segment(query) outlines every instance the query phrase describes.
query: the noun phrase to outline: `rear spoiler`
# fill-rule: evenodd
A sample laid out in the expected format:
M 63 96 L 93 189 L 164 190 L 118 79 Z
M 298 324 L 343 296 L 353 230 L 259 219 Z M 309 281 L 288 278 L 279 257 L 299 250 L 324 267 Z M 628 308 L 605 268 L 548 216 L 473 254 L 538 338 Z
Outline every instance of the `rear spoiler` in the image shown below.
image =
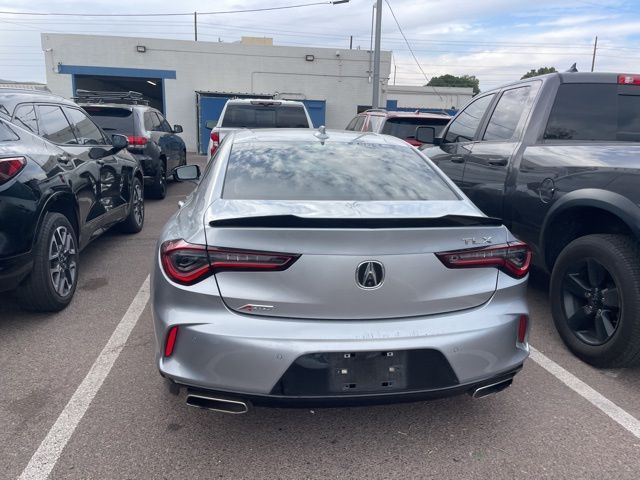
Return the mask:
M 449 215 L 431 218 L 418 217 L 414 218 L 330 218 L 301 217 L 293 215 L 273 215 L 269 216 L 262 216 L 231 218 L 210 221 L 209 225 L 213 227 L 277 228 L 304 228 L 369 229 L 436 228 L 482 226 L 500 226 L 504 224 L 498 218 L 474 216 L 458 215 Z

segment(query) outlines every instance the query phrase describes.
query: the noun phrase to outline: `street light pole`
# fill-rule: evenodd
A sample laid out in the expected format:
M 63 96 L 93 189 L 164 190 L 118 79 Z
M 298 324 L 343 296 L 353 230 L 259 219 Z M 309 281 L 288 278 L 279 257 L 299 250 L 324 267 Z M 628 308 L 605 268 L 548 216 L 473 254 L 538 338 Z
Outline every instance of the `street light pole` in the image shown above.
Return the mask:
M 375 45 L 374 54 L 373 77 L 373 85 L 372 108 L 379 108 L 380 79 L 381 33 L 382 7 L 382 0 L 377 0 L 376 7 L 375 32 Z

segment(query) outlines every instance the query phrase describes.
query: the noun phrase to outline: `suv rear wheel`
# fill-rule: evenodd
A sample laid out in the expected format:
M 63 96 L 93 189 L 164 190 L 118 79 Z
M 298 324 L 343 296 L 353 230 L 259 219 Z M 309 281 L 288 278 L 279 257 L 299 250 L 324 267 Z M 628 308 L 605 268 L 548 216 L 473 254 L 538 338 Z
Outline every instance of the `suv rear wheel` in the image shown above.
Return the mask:
M 167 190 L 166 179 L 166 170 L 163 163 L 158 170 L 155 177 L 154 182 L 148 189 L 149 193 L 152 198 L 159 199 L 165 199 Z
M 27 310 L 49 312 L 62 310 L 69 304 L 74 294 L 78 280 L 78 253 L 76 233 L 68 219 L 60 213 L 47 213 L 45 217 L 37 237 L 34 248 L 34 263 L 32 271 L 28 277 L 18 290 L 18 299 L 22 307 Z
M 574 354 L 586 362 L 598 367 L 622 367 L 634 365 L 640 362 L 640 264 L 638 258 L 638 246 L 634 240 L 626 236 L 598 234 L 578 238 L 565 247 L 555 263 L 551 277 L 550 300 L 554 322 L 563 341 Z

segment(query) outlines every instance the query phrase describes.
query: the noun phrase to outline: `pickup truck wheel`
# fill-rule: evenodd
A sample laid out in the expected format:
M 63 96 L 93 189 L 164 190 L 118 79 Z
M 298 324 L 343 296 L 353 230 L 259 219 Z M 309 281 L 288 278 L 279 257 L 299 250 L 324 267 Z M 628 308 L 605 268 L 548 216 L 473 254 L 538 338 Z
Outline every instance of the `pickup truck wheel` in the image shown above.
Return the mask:
M 573 353 L 584 361 L 598 367 L 625 367 L 640 363 L 640 263 L 638 255 L 638 246 L 634 239 L 621 235 L 600 234 L 584 236 L 575 240 L 562 250 L 553 268 L 550 289 L 550 301 L 554 322 L 563 341 Z
M 44 312 L 54 312 L 62 310 L 69 304 L 74 294 L 78 280 L 78 251 L 76 239 L 76 233 L 67 218 L 59 213 L 47 213 L 37 236 L 33 251 L 33 268 L 29 276 L 19 288 L 17 293 L 19 302 L 22 308 L 26 310 Z

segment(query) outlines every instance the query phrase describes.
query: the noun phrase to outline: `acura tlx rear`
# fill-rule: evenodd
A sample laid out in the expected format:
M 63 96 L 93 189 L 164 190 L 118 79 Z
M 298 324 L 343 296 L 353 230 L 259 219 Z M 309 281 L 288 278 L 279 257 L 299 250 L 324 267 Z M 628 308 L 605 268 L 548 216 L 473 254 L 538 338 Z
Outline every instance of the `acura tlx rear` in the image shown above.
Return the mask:
M 404 401 L 466 393 L 481 397 L 508 387 L 528 355 L 526 285 L 531 253 L 499 221 L 486 217 L 421 153 L 396 138 L 381 135 L 319 130 L 246 131 L 230 135 L 210 161 L 195 191 L 166 225 L 158 242 L 152 284 L 157 365 L 174 392 L 185 386 L 189 405 L 243 414 L 250 404 L 289 406 L 321 406 Z M 178 169 L 177 178 L 195 177 L 193 165 Z

